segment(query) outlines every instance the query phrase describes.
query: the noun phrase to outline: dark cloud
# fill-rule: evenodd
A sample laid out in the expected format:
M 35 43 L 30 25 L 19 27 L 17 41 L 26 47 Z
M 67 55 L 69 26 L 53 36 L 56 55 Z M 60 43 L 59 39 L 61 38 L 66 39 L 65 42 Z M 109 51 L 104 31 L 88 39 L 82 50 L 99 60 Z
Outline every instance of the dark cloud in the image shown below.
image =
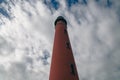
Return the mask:
M 0 36 L 0 55 L 5 56 L 7 56 L 14 52 L 15 50 L 14 46 L 4 38 L 5 37 Z
M 44 49 L 43 54 L 44 56 L 41 57 L 41 61 L 42 60 L 44 65 L 45 65 L 49 64 L 48 59 L 50 56 L 50 55 L 49 51 L 45 50 Z

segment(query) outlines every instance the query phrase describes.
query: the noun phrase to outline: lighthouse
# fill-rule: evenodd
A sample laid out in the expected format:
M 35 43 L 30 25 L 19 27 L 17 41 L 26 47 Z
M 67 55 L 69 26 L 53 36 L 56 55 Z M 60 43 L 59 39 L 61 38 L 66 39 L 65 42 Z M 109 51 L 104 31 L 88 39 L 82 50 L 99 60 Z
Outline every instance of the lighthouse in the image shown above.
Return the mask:
M 52 58 L 51 62 L 50 73 L 49 80 L 79 80 L 76 66 L 73 54 L 72 49 L 69 38 L 67 28 L 67 21 L 61 16 L 57 17 L 57 18 L 54 23 L 55 27 L 55 31 L 54 42 L 53 47 Z

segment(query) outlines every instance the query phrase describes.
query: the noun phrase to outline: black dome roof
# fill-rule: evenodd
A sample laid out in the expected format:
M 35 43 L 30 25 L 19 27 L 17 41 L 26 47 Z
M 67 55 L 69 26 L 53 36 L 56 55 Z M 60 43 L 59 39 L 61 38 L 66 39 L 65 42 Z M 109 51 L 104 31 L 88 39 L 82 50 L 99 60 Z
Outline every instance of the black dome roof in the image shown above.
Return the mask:
M 62 20 L 67 26 L 67 22 L 62 16 L 58 16 L 57 19 L 56 19 L 54 24 L 56 25 L 58 21 Z

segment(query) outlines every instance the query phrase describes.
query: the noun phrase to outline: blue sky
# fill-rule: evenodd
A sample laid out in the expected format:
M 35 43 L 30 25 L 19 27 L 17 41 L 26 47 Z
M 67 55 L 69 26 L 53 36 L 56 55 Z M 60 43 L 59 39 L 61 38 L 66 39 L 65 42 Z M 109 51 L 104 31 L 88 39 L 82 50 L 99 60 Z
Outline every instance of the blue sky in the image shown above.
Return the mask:
M 53 45 L 55 28 L 54 30 L 54 22 L 56 18 L 60 15 L 64 17 L 67 21 L 68 25 L 68 31 L 72 47 L 73 53 L 75 59 L 80 80 L 120 80 L 120 58 L 119 60 L 120 54 L 120 44 L 119 46 L 120 40 L 120 4 L 120 0 L 59 0 L 16 0 L 0 0 L 0 60 L 1 58 L 0 65 L 0 80 L 49 80 L 49 75 Z
M 54 8 L 56 11 L 60 6 L 60 5 L 58 1 L 57 0 L 53 0 L 47 1 L 49 0 L 43 0 L 45 5 L 47 5 L 49 9 L 50 8 Z M 66 0 L 66 5 L 67 3 L 68 8 L 71 8 L 72 4 L 73 5 L 79 4 L 86 5 L 86 7 L 89 0 L 79 0 L 81 1 L 77 0 Z M 95 0 L 98 5 L 103 5 L 103 6 L 111 8 L 113 4 L 114 4 L 112 0 L 106 0 L 104 1 L 105 3 L 102 2 L 102 0 Z M 0 9 L 0 13 L 5 16 L 5 17 L 10 18 L 10 16 L 8 12 L 3 8 L 1 7 Z M 9 2 L 8 1 L 10 0 L 6 1 L 7 0 L 0 0 L 0 4 L 4 3 L 9 4 Z M 27 0 L 29 1 L 31 0 Z

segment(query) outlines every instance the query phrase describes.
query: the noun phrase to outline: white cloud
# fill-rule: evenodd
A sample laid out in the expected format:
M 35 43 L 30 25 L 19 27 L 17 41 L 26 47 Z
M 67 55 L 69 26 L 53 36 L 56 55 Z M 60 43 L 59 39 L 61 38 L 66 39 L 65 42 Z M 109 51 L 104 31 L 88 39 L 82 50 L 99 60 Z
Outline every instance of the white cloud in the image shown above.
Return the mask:
M 68 30 L 73 50 L 80 79 L 81 80 L 119 80 L 120 72 L 120 66 L 119 62 L 120 62 L 119 56 L 120 49 L 119 51 L 120 38 L 119 34 L 120 32 L 119 25 L 120 25 L 117 14 L 119 5 L 119 1 L 113 2 L 115 3 L 112 8 L 107 8 L 97 4 L 94 1 L 88 2 L 87 6 L 80 4 L 76 4 L 72 6 L 72 7 L 68 9 L 67 5 L 64 0 L 59 1 L 60 3 L 60 8 L 57 10 L 53 9 L 49 10 L 47 6 L 43 3 L 43 1 L 36 0 L 35 3 L 33 0 L 29 1 L 23 1 L 19 0 L 18 2 L 13 0 L 13 2 L 8 6 L 11 6 L 11 15 L 14 19 L 9 20 L 2 16 L 1 20 L 6 23 L 5 24 L 0 26 L 0 60 L 1 58 L 0 65 L 0 80 L 48 80 L 49 78 L 49 71 L 50 67 L 51 57 L 54 35 L 54 20 L 55 20 L 57 16 L 62 15 L 65 17 L 68 22 Z M 49 59 L 44 59 L 46 58 L 45 55 Z M 11 5 L 14 3 L 15 6 Z M 5 6 L 4 3 L 3 6 Z

